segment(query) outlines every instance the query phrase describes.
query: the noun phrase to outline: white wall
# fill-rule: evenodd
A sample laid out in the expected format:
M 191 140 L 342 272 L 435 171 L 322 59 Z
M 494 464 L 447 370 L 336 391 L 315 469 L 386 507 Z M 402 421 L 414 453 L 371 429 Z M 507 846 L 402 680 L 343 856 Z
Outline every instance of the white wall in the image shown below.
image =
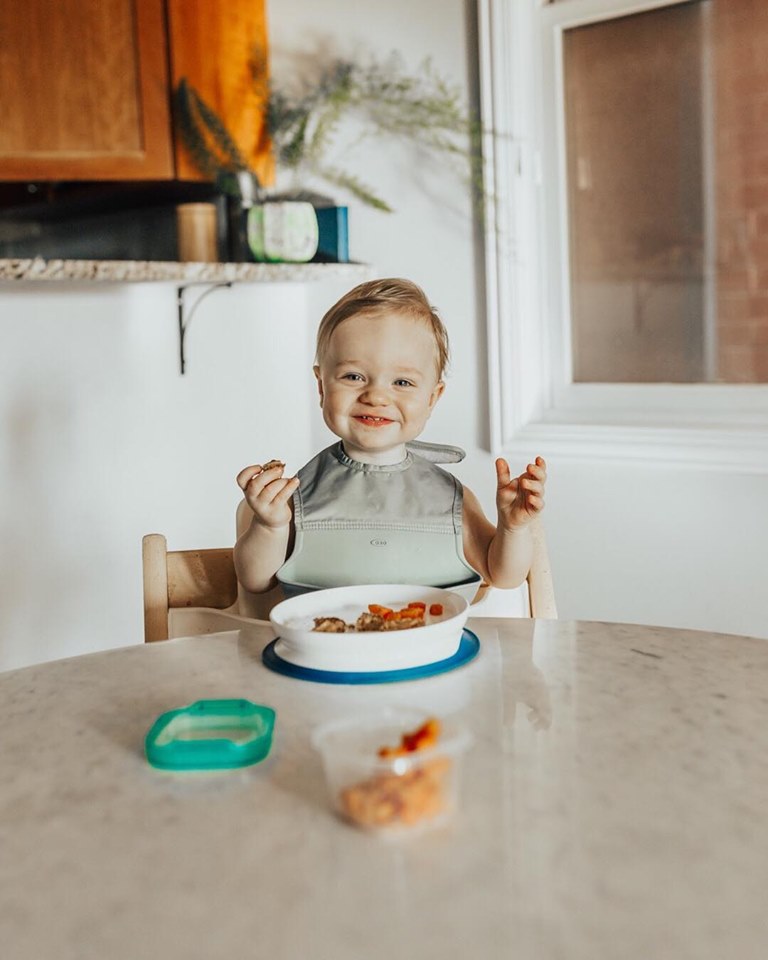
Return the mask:
M 240 494 L 233 479 L 241 466 L 278 453 L 297 466 L 311 448 L 312 383 L 305 373 L 312 361 L 312 333 L 304 285 L 239 286 L 214 292 L 196 311 L 187 336 L 188 375 L 179 376 L 175 288 L 168 284 L 86 286 L 25 284 L 0 288 L 0 393 L 2 510 L 0 514 L 0 667 L 6 667 L 141 641 L 143 633 L 141 603 L 141 535 L 150 532 L 165 532 L 171 548 L 230 545 L 234 535 L 234 514 Z M 347 287 L 328 282 L 329 303 Z
M 311 376 L 312 340 L 318 317 L 349 285 L 338 281 L 312 285 L 245 285 L 213 293 L 197 311 L 188 336 L 188 374 L 178 375 L 175 303 L 173 285 L 0 286 L 0 488 L 3 500 L 0 516 L 0 668 L 142 641 L 140 540 L 147 531 L 165 532 L 171 547 L 216 546 L 232 542 L 237 470 L 250 461 L 278 455 L 296 469 L 326 440 Z M 768 601 L 765 591 L 768 490 L 765 478 L 571 462 L 551 462 L 546 521 L 561 616 L 707 627 L 768 637 Z M 433 165 L 415 165 L 408 151 L 373 143 L 355 153 L 355 168 L 398 207 L 391 217 L 350 203 L 351 253 L 383 275 L 404 275 L 423 285 L 447 322 L 453 345 L 452 376 L 424 437 L 463 445 L 469 455 L 457 472 L 492 512 L 494 472 L 488 448 L 482 273 L 466 187 Z M 331 44 L 340 52 L 400 50 L 410 65 L 430 54 L 437 69 L 467 89 L 474 41 L 471 4 L 453 0 L 378 3 L 356 0 L 273 0 L 269 7 L 275 70 L 290 52 Z

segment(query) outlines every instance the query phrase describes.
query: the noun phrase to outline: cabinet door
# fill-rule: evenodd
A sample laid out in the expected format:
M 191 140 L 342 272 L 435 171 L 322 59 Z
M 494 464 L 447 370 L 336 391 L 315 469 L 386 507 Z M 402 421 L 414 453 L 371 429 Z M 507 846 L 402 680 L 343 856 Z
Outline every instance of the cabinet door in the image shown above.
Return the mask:
M 2 115 L 0 126 L 0 180 L 88 180 L 167 179 L 174 175 L 164 0 L 24 0 L 0 0 L 0 92 Z
M 265 82 L 268 40 L 265 0 L 167 0 L 171 68 L 174 88 L 183 77 L 218 114 L 247 161 L 254 169 L 263 185 L 272 184 L 274 177 L 274 165 L 266 124 L 263 86 Z M 176 168 L 179 179 L 203 179 L 185 151 L 182 141 L 176 140 Z M 264 71 L 258 84 L 253 74 L 258 71 Z

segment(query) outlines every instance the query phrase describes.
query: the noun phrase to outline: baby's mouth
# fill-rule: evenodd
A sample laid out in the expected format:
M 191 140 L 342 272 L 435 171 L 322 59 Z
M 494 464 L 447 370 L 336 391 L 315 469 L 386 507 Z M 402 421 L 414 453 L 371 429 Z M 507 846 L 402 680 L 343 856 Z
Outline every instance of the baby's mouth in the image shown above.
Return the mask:
M 364 425 L 375 427 L 381 427 L 392 423 L 393 421 L 386 418 L 367 415 L 359 415 L 353 418 Z

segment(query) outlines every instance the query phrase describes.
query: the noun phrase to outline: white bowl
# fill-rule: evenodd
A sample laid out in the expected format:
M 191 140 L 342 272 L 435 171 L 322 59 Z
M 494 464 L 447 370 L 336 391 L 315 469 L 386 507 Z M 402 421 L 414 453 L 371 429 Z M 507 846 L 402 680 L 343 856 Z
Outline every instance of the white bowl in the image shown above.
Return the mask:
M 444 589 L 456 593 L 465 598 L 470 605 L 471 605 L 480 587 L 483 583 L 483 578 L 478 575 L 472 579 L 455 584 L 445 585 Z
M 420 585 L 375 584 L 349 586 L 313 591 L 281 602 L 272 609 L 270 619 L 276 638 L 275 653 L 289 663 L 307 668 L 341 672 L 369 672 L 404 669 L 430 664 L 449 658 L 457 652 L 469 608 L 467 599 L 449 590 Z M 427 607 L 436 603 L 443 605 L 443 614 L 435 617 L 427 615 L 425 626 L 389 631 L 360 631 L 341 633 L 329 633 L 312 630 L 314 617 L 339 617 L 352 624 L 373 603 L 399 610 L 411 601 L 423 601 Z

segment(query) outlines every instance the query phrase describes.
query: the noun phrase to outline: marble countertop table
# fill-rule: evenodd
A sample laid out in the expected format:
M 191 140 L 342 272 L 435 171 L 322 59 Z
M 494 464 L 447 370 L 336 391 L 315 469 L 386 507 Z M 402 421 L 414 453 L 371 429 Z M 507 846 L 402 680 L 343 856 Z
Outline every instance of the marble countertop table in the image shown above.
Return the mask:
M 261 650 L 272 637 L 267 626 L 93 654 L 0 674 L 0 956 L 8 960 L 209 960 L 236 957 L 281 960 L 512 960 L 764 960 L 768 952 L 768 652 L 766 641 L 698 632 L 602 623 L 477 619 L 469 623 L 483 644 L 477 660 L 451 673 L 422 681 L 367 687 L 308 683 L 271 673 L 261 665 Z M 319 760 L 310 745 L 310 731 L 324 720 L 394 702 L 462 719 L 475 737 L 465 770 L 462 812 L 448 826 L 415 836 L 384 840 L 343 824 L 328 809 Z M 173 774 L 152 769 L 143 758 L 143 736 L 159 713 L 209 697 L 244 697 L 275 707 L 278 717 L 272 753 L 264 763 L 244 770 L 212 774 Z

